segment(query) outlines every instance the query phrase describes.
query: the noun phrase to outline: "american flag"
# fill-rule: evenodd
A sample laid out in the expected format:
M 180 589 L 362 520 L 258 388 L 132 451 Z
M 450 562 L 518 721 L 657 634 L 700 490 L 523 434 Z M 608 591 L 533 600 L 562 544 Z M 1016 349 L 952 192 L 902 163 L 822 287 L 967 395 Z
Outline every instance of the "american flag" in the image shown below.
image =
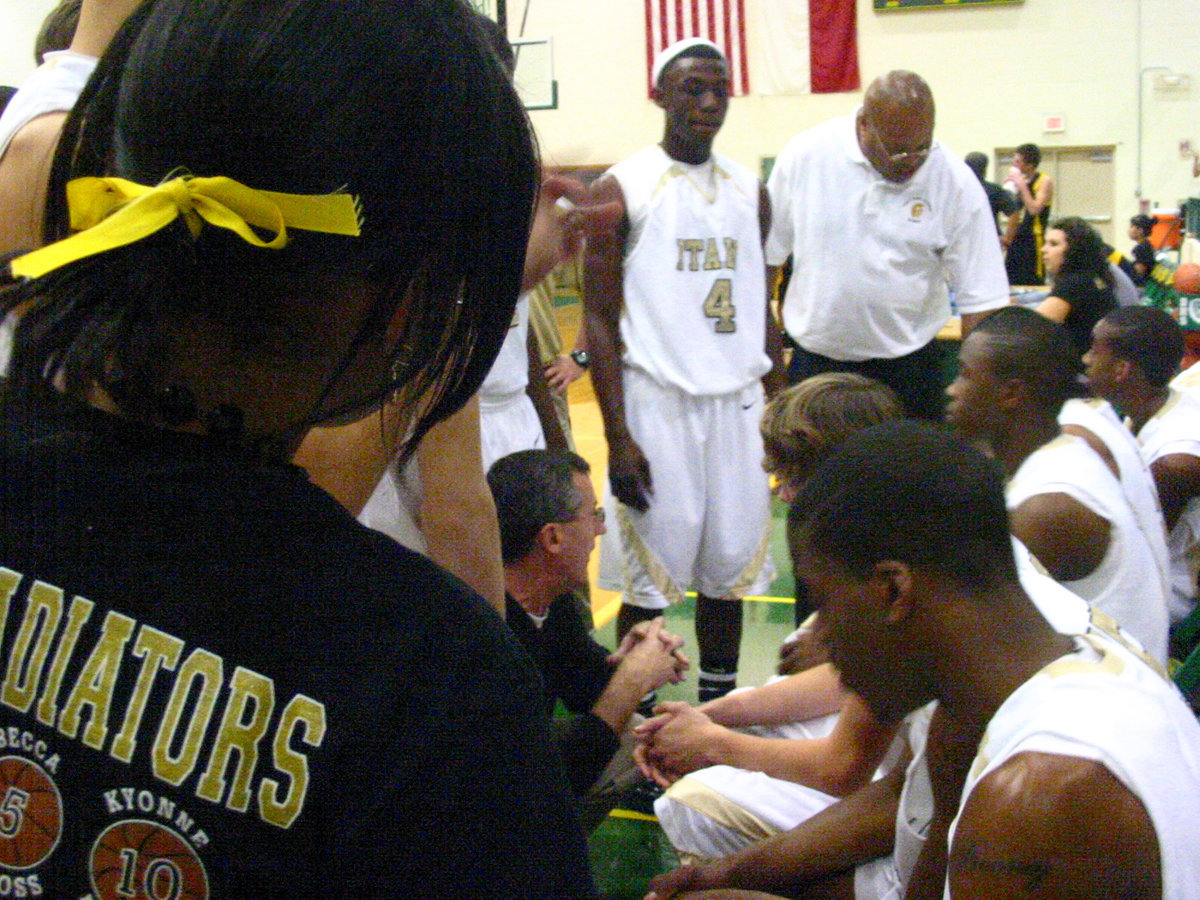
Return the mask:
M 681 39 L 692 37 L 706 38 L 722 49 L 729 61 L 732 92 L 739 97 L 750 92 L 746 45 L 744 0 L 645 0 L 647 62 L 646 67 L 648 91 L 654 87 L 649 79 L 654 59 L 661 50 Z
M 767 94 L 796 94 L 853 91 L 860 88 L 857 46 L 855 0 L 758 0 L 759 53 L 755 63 L 756 92 Z M 733 95 L 743 96 L 750 93 L 744 0 L 645 0 L 646 34 L 646 63 L 648 92 L 653 90 L 650 75 L 654 58 L 664 48 L 686 37 L 705 37 L 723 50 L 729 60 Z

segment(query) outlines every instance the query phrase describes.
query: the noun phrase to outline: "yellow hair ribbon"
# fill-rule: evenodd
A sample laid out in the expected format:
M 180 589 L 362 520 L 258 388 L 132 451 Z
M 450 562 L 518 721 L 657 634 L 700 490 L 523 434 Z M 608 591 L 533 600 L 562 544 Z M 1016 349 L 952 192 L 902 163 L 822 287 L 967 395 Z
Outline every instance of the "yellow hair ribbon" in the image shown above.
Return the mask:
M 150 187 L 116 177 L 83 177 L 66 184 L 71 228 L 78 233 L 10 261 L 13 277 L 37 278 L 72 262 L 142 240 L 182 216 L 195 237 L 206 223 L 232 231 L 254 246 L 278 250 L 287 244 L 287 227 L 310 231 L 351 236 L 361 234 L 356 199 L 349 194 L 301 195 L 255 190 L 227 177 L 203 177 L 181 176 Z M 263 241 L 250 226 L 254 226 L 275 234 L 271 240 Z

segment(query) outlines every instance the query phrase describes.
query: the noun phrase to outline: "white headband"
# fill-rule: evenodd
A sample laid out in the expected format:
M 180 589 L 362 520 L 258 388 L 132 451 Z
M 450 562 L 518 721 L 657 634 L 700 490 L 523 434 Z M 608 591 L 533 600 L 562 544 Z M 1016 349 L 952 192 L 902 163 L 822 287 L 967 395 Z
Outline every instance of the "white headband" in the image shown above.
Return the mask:
M 651 74 L 651 83 L 657 87 L 661 75 L 665 68 L 674 60 L 688 50 L 700 46 L 708 47 L 720 54 L 722 60 L 726 59 L 724 52 L 715 44 L 707 39 L 696 37 L 691 37 L 680 40 L 659 52 L 654 61 Z

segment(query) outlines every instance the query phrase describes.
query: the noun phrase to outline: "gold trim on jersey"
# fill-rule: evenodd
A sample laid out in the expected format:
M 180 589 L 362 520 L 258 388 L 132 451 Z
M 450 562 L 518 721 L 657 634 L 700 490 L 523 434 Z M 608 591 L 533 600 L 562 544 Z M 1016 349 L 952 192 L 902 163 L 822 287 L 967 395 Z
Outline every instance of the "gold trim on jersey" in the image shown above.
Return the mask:
M 765 839 L 779 833 L 778 829 L 746 808 L 695 779 L 684 777 L 670 787 L 670 798 L 702 815 L 706 816 L 719 825 L 755 840 Z
M 720 181 L 726 181 L 737 187 L 737 182 L 730 173 L 718 164 L 715 160 L 710 158 L 711 164 L 711 184 L 703 184 L 693 177 L 692 173 L 674 161 L 664 172 L 651 194 L 651 203 L 669 182 L 676 178 L 682 178 L 692 185 L 704 200 L 710 204 L 716 203 L 720 195 Z
M 659 591 L 668 602 L 673 605 L 683 600 L 686 593 L 671 576 L 666 567 L 652 551 L 635 528 L 628 507 L 618 501 L 616 505 L 616 516 L 624 548 L 633 554 L 639 564 L 649 577 L 655 589 Z M 754 554 L 728 591 L 723 593 L 721 599 L 744 599 L 766 565 L 770 544 L 770 521 L 768 520 Z M 632 578 L 628 566 L 624 566 L 625 594 L 633 597 Z
M 676 583 L 663 564 L 643 540 L 634 526 L 628 507 L 618 501 L 616 505 L 617 519 L 624 549 L 633 554 L 650 579 L 655 588 L 673 605 L 684 599 L 685 593 Z M 633 597 L 632 580 L 629 567 L 624 565 L 625 592 L 628 597 Z
M 1100 674 L 1118 677 L 1127 669 L 1126 661 L 1104 646 L 1091 634 L 1072 636 L 1084 642 L 1099 657 L 1095 659 L 1081 658 L 1081 651 L 1086 648 L 1078 646 L 1071 652 L 1055 659 L 1037 672 L 1017 690 L 1037 679 L 1044 677 L 1052 679 L 1070 675 L 1093 675 Z M 977 780 L 983 771 L 991 764 L 992 756 L 988 746 L 991 736 L 990 725 L 980 742 L 970 776 L 971 780 Z M 1091 628 L 1112 620 L 1104 614 L 1093 611 Z M 1137 653 L 1135 649 L 1129 646 L 1118 634 L 1105 631 L 1106 636 L 1113 639 L 1132 652 Z M 1156 667 L 1160 672 L 1162 667 Z
M 729 598 L 743 599 L 757 579 L 766 563 L 770 541 L 770 519 L 763 530 L 759 545 L 750 561 L 739 575 L 737 580 L 725 596 Z

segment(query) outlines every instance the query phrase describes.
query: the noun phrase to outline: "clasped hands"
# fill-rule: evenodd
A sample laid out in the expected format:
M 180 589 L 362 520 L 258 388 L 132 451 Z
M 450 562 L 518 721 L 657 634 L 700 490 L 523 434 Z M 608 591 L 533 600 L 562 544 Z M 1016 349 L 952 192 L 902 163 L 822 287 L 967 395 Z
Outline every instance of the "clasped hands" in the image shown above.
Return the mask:
M 644 671 L 646 691 L 655 690 L 664 683 L 681 683 L 691 663 L 682 650 L 684 639 L 664 629 L 664 619 L 660 616 L 652 620 L 638 623 L 628 631 L 617 648 L 608 657 L 609 664 L 615 667 L 636 667 Z
M 656 715 L 633 730 L 640 743 L 634 750 L 634 759 L 643 775 L 648 779 L 665 788 L 684 775 L 720 763 L 715 752 L 726 729 L 715 723 L 701 710 L 684 702 L 669 701 L 659 704 L 655 709 Z

